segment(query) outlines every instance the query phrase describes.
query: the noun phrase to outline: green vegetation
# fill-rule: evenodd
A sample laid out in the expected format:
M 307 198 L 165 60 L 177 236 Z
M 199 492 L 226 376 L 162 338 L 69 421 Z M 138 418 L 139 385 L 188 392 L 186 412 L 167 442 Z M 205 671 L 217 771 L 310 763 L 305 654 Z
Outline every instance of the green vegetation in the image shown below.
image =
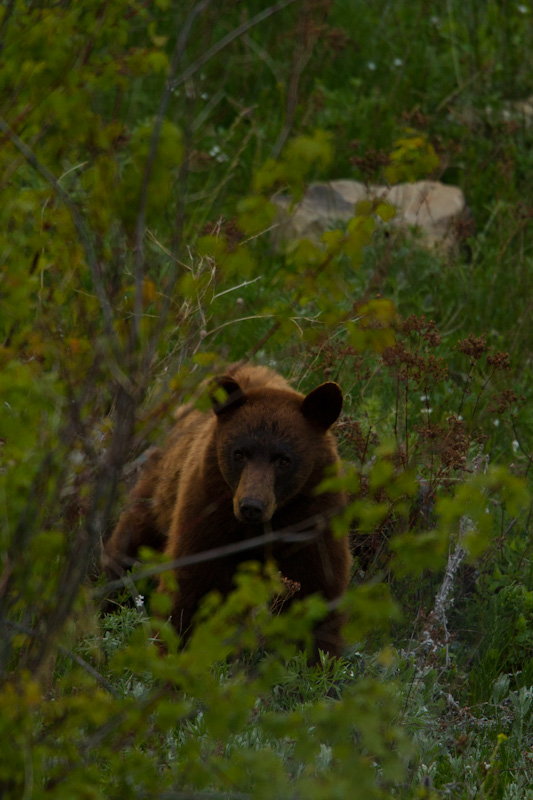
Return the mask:
M 6 0 L 0 7 L 0 795 L 4 800 L 187 798 L 533 798 L 533 579 L 529 497 L 533 448 L 532 212 L 533 120 L 527 101 L 532 85 L 533 8 L 529 4 L 336 0 L 282 0 L 269 6 L 259 0 L 25 3 Z M 347 405 L 336 430 L 347 469 L 340 479 L 353 498 L 336 527 L 352 539 L 356 558 L 353 586 L 347 597 L 346 659 L 310 669 L 295 644 L 326 609 L 316 597 L 276 614 L 283 599 L 279 575 L 249 564 L 226 603 L 209 597 L 188 649 L 179 650 L 174 632 L 159 621 L 165 597 L 151 594 L 149 574 L 165 566 L 153 553 L 117 594 L 109 596 L 98 568 L 99 545 L 115 520 L 137 458 L 169 429 L 176 405 L 193 397 L 204 376 L 241 357 L 276 367 L 304 391 L 326 377 L 342 384 Z M 454 253 L 429 252 L 411 234 L 386 235 L 390 206 L 363 203 L 347 226 L 326 232 L 320 242 L 294 241 L 282 251 L 271 246 L 275 190 L 300 197 L 311 181 L 338 178 L 394 183 L 426 176 L 462 187 L 474 220 Z

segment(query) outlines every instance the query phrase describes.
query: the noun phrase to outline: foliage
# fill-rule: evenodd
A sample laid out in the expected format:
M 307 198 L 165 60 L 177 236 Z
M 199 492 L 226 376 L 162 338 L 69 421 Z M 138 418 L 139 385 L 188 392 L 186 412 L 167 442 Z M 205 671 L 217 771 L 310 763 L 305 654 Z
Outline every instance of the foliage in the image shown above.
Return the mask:
M 4 3 L 0 11 L 0 280 L 0 520 L 0 794 L 6 798 L 396 797 L 531 798 L 533 603 L 528 487 L 533 427 L 531 412 L 531 125 L 527 96 L 531 81 L 531 8 L 507 3 L 420 5 L 349 0 L 210 2 Z M 131 481 L 147 447 L 167 433 L 176 404 L 197 398 L 200 381 L 228 361 L 251 357 L 278 368 L 304 390 L 326 377 L 342 383 L 347 405 L 336 429 L 346 468 L 322 485 L 345 488 L 351 500 L 333 524 L 338 535 L 350 535 L 355 555 L 354 583 L 345 599 L 347 657 L 311 668 L 297 646 L 328 608 L 316 597 L 283 610 L 285 591 L 274 568 L 245 567 L 230 598 L 208 597 L 191 642 L 183 651 L 164 618 L 165 596 L 150 592 L 153 577 L 168 570 L 163 558 L 151 552 L 112 595 L 99 576 L 98 553 L 123 500 L 121 477 Z M 296 204 L 312 180 L 344 176 L 394 182 L 430 176 L 463 186 L 478 228 L 463 234 L 464 251 L 448 258 L 386 231 L 394 210 L 384 203 L 361 203 L 346 226 L 275 249 L 268 235 L 276 220 L 273 192 L 288 193 Z

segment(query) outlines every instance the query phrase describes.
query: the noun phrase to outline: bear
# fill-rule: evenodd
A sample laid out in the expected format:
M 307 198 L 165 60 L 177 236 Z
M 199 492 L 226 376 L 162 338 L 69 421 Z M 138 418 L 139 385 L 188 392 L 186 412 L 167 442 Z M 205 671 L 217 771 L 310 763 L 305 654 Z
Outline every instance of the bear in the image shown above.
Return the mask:
M 200 412 L 190 404 L 180 407 L 166 447 L 153 449 L 130 496 L 130 500 L 105 547 L 103 561 L 107 575 L 118 574 L 133 563 L 141 544 L 164 550 L 172 561 L 254 538 L 265 532 L 289 531 L 312 532 L 311 536 L 271 542 L 267 545 L 179 567 L 176 571 L 178 589 L 172 603 L 171 621 L 185 643 L 192 627 L 194 615 L 203 597 L 214 589 L 226 596 L 231 591 L 235 571 L 242 561 L 274 559 L 283 577 L 297 587 L 296 599 L 318 592 L 328 601 L 338 601 L 349 585 L 352 560 L 347 537 L 337 538 L 330 531 L 329 519 L 346 504 L 342 492 L 315 493 L 325 474 L 340 465 L 336 442 L 330 430 L 341 412 L 343 400 L 341 388 L 334 382 L 323 383 L 305 396 L 292 388 L 282 376 L 267 367 L 244 365 L 232 365 L 210 388 L 212 411 Z M 314 631 L 314 652 L 308 659 L 315 664 L 319 650 L 336 657 L 342 653 L 342 614 L 333 609 Z

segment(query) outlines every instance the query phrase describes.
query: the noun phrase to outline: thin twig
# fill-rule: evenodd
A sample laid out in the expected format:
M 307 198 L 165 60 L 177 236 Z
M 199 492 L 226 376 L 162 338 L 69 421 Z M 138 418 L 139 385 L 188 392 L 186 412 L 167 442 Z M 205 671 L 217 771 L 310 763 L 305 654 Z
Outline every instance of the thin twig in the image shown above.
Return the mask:
M 80 656 L 64 646 L 58 643 L 57 648 L 60 653 L 76 663 L 106 689 L 109 694 L 118 699 L 120 695 L 110 683 L 91 665 Z M 42 639 L 42 634 L 21 624 L 5 618 L 0 621 L 13 630 L 33 638 Z
M 301 76 L 312 55 L 314 44 L 314 40 L 311 44 L 305 42 L 305 33 L 302 33 L 296 44 L 293 57 L 286 102 L 284 123 L 280 132 L 272 149 L 271 157 L 277 160 L 288 138 L 293 125 L 295 115 L 298 102 L 298 89 Z M 303 4 L 299 27 L 306 28 L 306 18 L 309 12 L 306 4 Z
M 259 13 L 246 22 L 237 27 L 209 49 L 184 71 L 181 76 L 173 82 L 172 88 L 175 89 L 184 83 L 202 67 L 206 63 L 232 42 L 269 17 L 287 7 L 298 0 L 281 0 L 281 1 Z
M 65 564 L 59 583 L 63 590 L 55 599 L 56 605 L 46 618 L 46 633 L 40 647 L 31 659 L 31 669 L 38 669 L 50 651 L 54 639 L 70 615 L 81 585 L 85 579 L 94 549 L 102 539 L 103 533 L 108 523 L 115 498 L 120 473 L 125 462 L 133 436 L 134 418 L 136 406 L 136 397 L 119 387 L 117 398 L 117 421 L 110 447 L 97 475 L 92 501 L 83 527 L 78 531 Z
M 340 508 L 336 508 L 327 513 L 320 514 L 309 518 L 297 524 L 275 532 L 269 532 L 252 538 L 207 550 L 177 559 L 148 567 L 125 577 L 110 581 L 94 590 L 93 597 L 99 598 L 125 586 L 131 581 L 135 582 L 159 575 L 164 572 L 214 560 L 279 542 L 307 544 L 321 535 L 321 525 L 340 511 Z
M 268 314 L 266 315 L 253 315 L 245 317 L 240 318 L 232 319 L 227 322 L 222 324 L 211 330 L 206 332 L 204 339 L 216 333 L 227 326 L 246 321 L 257 319 L 268 319 L 273 317 L 273 314 Z
M 134 318 L 132 327 L 133 349 L 138 340 L 143 301 L 144 253 L 144 240 L 146 229 L 146 214 L 148 195 L 148 188 L 152 173 L 164 118 L 172 92 L 172 84 L 174 76 L 183 57 L 190 32 L 195 19 L 209 4 L 211 0 L 202 0 L 193 7 L 184 23 L 178 22 L 177 33 L 179 32 L 169 66 L 168 74 L 164 89 L 161 95 L 154 125 L 151 136 L 149 150 L 145 166 L 136 225 L 135 264 L 135 289 Z
M 5 46 L 4 39 L 8 24 L 12 15 L 15 5 L 15 0 L 9 0 L 3 16 L 2 22 L 0 26 L 0 55 Z
M 107 335 L 116 346 L 117 342 L 113 327 L 113 310 L 101 279 L 99 266 L 93 242 L 77 207 L 68 194 L 61 186 L 56 178 L 45 165 L 41 163 L 29 146 L 14 132 L 6 121 L 0 117 L 0 129 L 24 157 L 28 163 L 51 187 L 70 213 L 84 251 L 87 262 L 91 272 L 96 293 L 105 318 Z
M 257 281 L 262 279 L 264 275 L 260 275 L 250 280 L 246 280 L 240 284 L 236 286 L 231 287 L 225 290 L 214 295 L 213 296 L 212 301 L 224 295 L 240 289 L 256 282 Z

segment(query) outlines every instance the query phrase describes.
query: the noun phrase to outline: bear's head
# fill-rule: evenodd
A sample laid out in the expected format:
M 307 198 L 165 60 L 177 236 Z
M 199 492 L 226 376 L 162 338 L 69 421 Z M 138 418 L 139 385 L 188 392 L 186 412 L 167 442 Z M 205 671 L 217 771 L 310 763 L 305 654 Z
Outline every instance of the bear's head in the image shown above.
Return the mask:
M 305 396 L 293 390 L 259 386 L 243 391 L 234 378 L 225 376 L 217 380 L 217 391 L 212 395 L 213 409 L 216 415 L 216 447 L 218 464 L 221 474 L 233 493 L 233 510 L 236 518 L 243 523 L 262 524 L 268 523 L 276 511 L 300 495 L 311 496 L 314 489 L 322 479 L 325 467 L 335 463 L 338 459 L 333 439 L 327 433 L 340 414 L 342 407 L 342 392 L 337 383 L 329 382 L 323 383 Z

